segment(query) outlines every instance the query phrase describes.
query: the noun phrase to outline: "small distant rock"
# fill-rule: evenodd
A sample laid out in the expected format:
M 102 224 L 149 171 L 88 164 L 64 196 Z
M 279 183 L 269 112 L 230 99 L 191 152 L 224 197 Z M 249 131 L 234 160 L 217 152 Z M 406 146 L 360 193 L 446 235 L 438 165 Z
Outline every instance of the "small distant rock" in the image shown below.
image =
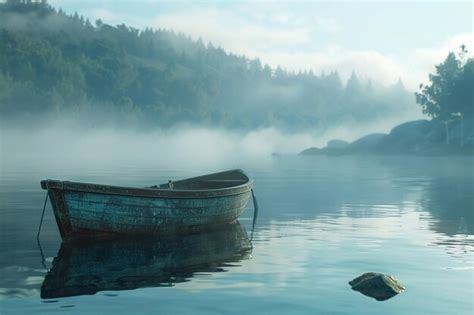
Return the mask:
M 383 301 L 388 299 L 404 291 L 405 289 L 394 277 L 386 274 L 372 272 L 368 272 L 356 278 L 349 282 L 353 290 L 357 291 L 365 295 L 373 298 L 379 301 Z

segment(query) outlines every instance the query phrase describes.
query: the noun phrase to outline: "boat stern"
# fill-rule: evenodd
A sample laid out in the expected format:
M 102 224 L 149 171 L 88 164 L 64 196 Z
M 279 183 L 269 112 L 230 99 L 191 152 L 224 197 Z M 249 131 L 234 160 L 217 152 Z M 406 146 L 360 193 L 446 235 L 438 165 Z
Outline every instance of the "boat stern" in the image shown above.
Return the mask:
M 62 187 L 64 182 L 56 180 L 47 179 L 40 182 L 41 188 L 47 191 L 56 221 L 58 228 L 62 238 L 64 239 L 68 238 L 72 236 L 72 228 L 69 216 L 69 212 L 65 201 L 64 194 Z
M 50 180 L 49 179 L 47 180 L 41 180 L 40 185 L 41 183 L 41 188 L 44 190 L 48 190 L 48 184 Z

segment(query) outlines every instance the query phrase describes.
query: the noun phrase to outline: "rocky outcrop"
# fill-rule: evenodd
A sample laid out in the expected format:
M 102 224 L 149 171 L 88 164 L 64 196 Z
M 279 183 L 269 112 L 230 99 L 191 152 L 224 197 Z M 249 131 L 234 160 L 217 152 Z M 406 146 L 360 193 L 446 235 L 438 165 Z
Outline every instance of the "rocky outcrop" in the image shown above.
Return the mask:
M 365 295 L 373 298 L 379 301 L 383 301 L 388 299 L 404 291 L 405 289 L 394 277 L 386 274 L 372 272 L 368 272 L 356 278 L 349 282 L 353 290 L 357 291 Z
M 379 133 L 374 133 L 362 137 L 358 139 L 353 142 L 348 146 L 348 150 L 355 153 L 358 152 L 370 152 L 375 151 L 378 146 L 382 140 L 383 138 L 387 136 L 387 134 Z
M 349 142 L 343 140 L 337 139 L 333 140 L 330 140 L 327 144 L 327 148 L 330 149 L 342 149 L 347 148 L 347 147 L 349 144 Z
M 311 147 L 304 150 L 299 153 L 301 155 L 313 155 L 324 154 L 321 151 L 321 149 L 315 147 Z
M 474 154 L 474 120 L 468 120 L 450 122 L 448 126 L 448 144 L 446 140 L 446 125 L 441 122 L 433 120 L 417 120 L 404 123 L 397 126 L 392 129 L 389 134 L 376 133 L 367 135 L 358 139 L 353 142 L 348 144 L 341 140 L 330 140 L 325 148 L 310 148 L 303 151 L 299 154 L 306 155 L 314 155 L 318 154 L 333 155 L 362 154 L 407 155 L 443 155 L 466 154 Z
M 430 151 L 433 148 L 443 144 L 444 136 L 442 127 L 439 123 L 426 120 L 415 120 L 417 121 L 412 121 L 399 125 L 392 129 L 390 133 L 380 141 L 376 149 L 377 152 L 384 153 L 413 153 L 413 154 Z

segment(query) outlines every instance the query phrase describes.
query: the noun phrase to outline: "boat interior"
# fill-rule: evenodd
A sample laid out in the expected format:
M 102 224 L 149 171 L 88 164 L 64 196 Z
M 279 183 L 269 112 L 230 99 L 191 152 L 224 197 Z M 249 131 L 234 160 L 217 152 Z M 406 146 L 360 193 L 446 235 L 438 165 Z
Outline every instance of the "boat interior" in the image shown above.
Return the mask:
M 149 187 L 150 188 L 175 190 L 190 190 L 219 189 L 228 188 L 245 184 L 245 183 L 249 182 L 249 178 L 240 170 L 232 170 L 223 172 L 206 175 L 175 181 L 170 181 L 166 183 Z

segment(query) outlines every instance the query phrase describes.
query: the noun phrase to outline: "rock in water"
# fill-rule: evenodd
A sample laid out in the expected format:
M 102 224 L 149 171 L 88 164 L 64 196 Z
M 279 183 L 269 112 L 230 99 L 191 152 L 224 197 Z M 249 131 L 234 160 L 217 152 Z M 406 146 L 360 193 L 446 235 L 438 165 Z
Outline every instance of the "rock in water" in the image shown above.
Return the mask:
M 368 272 L 356 278 L 349 282 L 353 290 L 357 291 L 367 296 L 374 298 L 379 301 L 383 301 L 388 299 L 402 292 L 405 288 L 393 277 L 389 275 L 380 273 Z

